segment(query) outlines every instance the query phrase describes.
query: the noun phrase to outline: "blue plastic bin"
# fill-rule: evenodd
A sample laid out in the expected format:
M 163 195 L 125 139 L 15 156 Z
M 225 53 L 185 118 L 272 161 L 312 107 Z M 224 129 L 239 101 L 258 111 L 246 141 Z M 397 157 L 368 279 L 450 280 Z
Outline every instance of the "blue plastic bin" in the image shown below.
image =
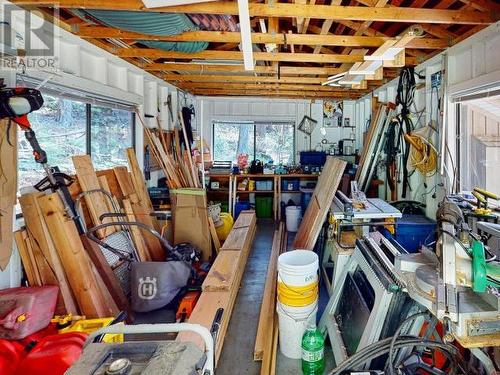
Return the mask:
M 281 188 L 282 191 L 299 191 L 300 187 L 300 180 L 298 179 L 282 179 L 281 182 L 282 185 Z
M 300 152 L 300 164 L 303 165 L 307 165 L 322 166 L 325 164 L 327 155 L 325 152 L 311 151 L 304 151 Z
M 239 201 L 241 202 L 236 202 L 235 206 L 234 219 L 235 221 L 239 215 L 241 211 L 245 210 L 249 210 L 251 208 L 250 203 L 251 202 L 245 201 Z
M 401 244 L 407 251 L 412 253 L 417 252 L 421 246 L 432 243 L 436 238 L 436 223 L 434 220 L 430 219 L 423 215 L 416 215 L 404 214 L 402 218 L 397 220 L 395 234 L 395 238 L 399 244 Z
M 305 212 L 307 208 L 312 197 L 312 195 L 314 191 L 314 189 L 301 188 L 301 204 L 302 214 L 304 215 Z

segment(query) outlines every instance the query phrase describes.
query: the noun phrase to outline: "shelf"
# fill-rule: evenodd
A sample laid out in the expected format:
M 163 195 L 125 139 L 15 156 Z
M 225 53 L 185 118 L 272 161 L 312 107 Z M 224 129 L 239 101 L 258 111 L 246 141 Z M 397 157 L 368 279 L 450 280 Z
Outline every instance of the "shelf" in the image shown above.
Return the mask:
M 264 193 L 268 194 L 276 192 L 273 190 L 257 190 L 249 191 L 247 190 L 243 191 L 239 190 L 235 192 L 238 194 L 244 194 L 255 193 L 259 194 L 260 193 Z
M 298 190 L 281 190 L 280 192 L 281 194 L 296 193 L 302 193 L 302 191 Z
M 207 193 L 229 193 L 230 190 L 228 188 L 224 189 L 224 188 L 222 189 L 207 189 Z

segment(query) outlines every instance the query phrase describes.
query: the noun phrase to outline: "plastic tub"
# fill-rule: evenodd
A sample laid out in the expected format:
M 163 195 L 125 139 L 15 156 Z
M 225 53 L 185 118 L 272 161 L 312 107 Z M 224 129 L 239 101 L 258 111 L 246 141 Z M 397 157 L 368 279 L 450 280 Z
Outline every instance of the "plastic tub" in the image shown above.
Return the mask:
M 271 197 L 266 197 L 259 196 L 255 197 L 255 206 L 256 216 L 259 218 L 271 218 L 273 214 L 273 198 Z
M 279 325 L 279 344 L 281 353 L 287 357 L 293 359 L 300 359 L 302 354 L 301 345 L 302 337 L 307 327 L 310 322 L 316 322 L 316 318 L 318 307 L 317 299 L 314 303 L 300 308 L 291 308 L 278 302 L 277 305 L 277 309 Z
M 278 272 L 279 280 L 288 286 L 293 286 L 302 287 L 318 281 L 319 260 L 318 256 L 315 252 L 308 250 L 294 250 L 281 254 L 278 258 Z
M 307 208 L 312 197 L 314 190 L 315 189 L 301 188 L 301 200 L 302 214 L 304 214 Z
M 435 239 L 436 222 L 434 220 L 430 219 L 423 215 L 404 214 L 402 218 L 396 221 L 395 237 L 398 243 L 406 250 L 411 253 L 418 252 L 422 245 L 432 243 Z
M 301 219 L 301 213 L 302 215 L 301 207 L 299 206 L 289 206 L 287 207 L 286 208 L 286 225 L 287 231 L 292 232 L 297 232 Z
M 300 180 L 298 179 L 287 179 L 283 178 L 281 181 L 281 187 L 282 191 L 298 191 L 300 188 Z

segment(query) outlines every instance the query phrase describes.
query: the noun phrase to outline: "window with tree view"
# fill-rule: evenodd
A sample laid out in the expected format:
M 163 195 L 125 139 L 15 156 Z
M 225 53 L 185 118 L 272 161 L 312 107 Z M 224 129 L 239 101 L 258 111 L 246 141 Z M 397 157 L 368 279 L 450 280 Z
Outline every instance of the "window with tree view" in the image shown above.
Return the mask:
M 44 102 L 43 107 L 28 116 L 41 146 L 47 153 L 49 165 L 59 167 L 60 171 L 69 174 L 75 174 L 71 156 L 76 155 L 91 154 L 96 169 L 104 169 L 126 164 L 125 148 L 133 146 L 133 114 L 129 111 L 108 107 L 94 105 L 58 96 L 43 94 Z M 24 133 L 20 130 L 18 138 L 18 187 L 32 186 L 41 180 L 45 175 L 43 168 L 34 161 L 31 147 L 25 138 Z
M 244 153 L 249 154 L 249 161 L 257 159 L 265 163 L 273 162 L 275 165 L 284 164 L 289 164 L 294 162 L 294 122 L 231 122 L 215 121 L 213 124 L 213 152 L 215 161 L 229 161 L 236 162 L 238 155 Z

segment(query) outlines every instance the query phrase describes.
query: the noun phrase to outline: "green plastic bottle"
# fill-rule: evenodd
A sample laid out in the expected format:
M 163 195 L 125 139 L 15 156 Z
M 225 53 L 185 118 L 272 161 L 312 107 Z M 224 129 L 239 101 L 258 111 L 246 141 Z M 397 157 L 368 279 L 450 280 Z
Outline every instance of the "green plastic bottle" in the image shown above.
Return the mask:
M 315 323 L 310 323 L 303 336 L 301 345 L 302 351 L 302 371 L 304 375 L 322 375 L 325 367 L 324 356 L 324 338 L 320 331 L 316 327 Z

